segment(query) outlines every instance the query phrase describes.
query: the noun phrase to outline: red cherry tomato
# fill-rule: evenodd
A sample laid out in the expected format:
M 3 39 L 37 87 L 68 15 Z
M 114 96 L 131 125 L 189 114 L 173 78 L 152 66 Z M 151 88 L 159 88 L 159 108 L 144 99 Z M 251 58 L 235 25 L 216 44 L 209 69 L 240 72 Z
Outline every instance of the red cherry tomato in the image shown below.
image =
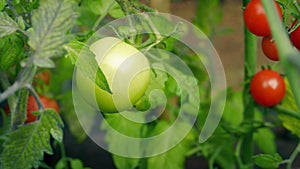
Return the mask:
M 27 103 L 27 118 L 25 122 L 26 123 L 28 123 L 33 122 L 37 120 L 37 116 L 33 115 L 32 113 L 38 110 L 38 106 L 36 101 L 33 95 L 29 95 Z M 45 109 L 51 108 L 55 110 L 56 110 L 57 113 L 59 113 L 59 107 L 56 101 L 52 99 L 40 95 L 39 97 Z
M 264 37 L 262 40 L 261 47 L 262 45 L 262 50 L 266 57 L 267 56 L 270 60 L 277 61 L 279 60 L 279 56 L 277 48 L 275 42 L 272 38 L 271 36 L 266 36 L 268 37 Z
M 291 41 L 295 47 L 299 50 L 300 50 L 300 26 L 298 26 L 294 31 L 290 33 L 290 37 Z M 297 19 L 293 24 L 294 26 L 297 22 Z
M 41 84 L 42 83 L 46 85 L 49 85 L 50 80 L 50 76 L 51 76 L 49 71 L 43 71 L 41 72 L 40 72 L 36 74 L 34 79 L 33 84 L 35 87 L 37 84 Z
M 259 72 L 251 79 L 250 86 L 250 92 L 254 100 L 259 104 L 267 107 L 274 106 L 281 102 L 285 95 L 286 90 L 284 81 L 282 77 L 276 72 L 272 70 L 263 70 Z
M 251 0 L 247 5 L 244 11 L 244 21 L 246 26 L 250 32 L 258 36 L 267 36 L 271 34 L 271 31 L 268 22 L 263 5 L 262 4 L 261 0 Z M 280 18 L 282 19 L 282 12 L 280 6 L 274 1 L 276 7 Z

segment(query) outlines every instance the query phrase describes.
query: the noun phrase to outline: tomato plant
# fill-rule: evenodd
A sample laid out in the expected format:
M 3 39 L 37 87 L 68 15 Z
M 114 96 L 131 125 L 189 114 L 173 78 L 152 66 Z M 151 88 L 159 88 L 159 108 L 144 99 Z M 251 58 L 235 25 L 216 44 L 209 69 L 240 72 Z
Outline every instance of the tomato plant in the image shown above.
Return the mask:
M 271 36 L 267 36 L 269 37 L 263 37 L 261 44 L 262 50 L 266 57 L 267 56 L 270 60 L 277 61 L 279 60 L 279 55 L 276 45 L 275 41 L 273 40 Z
M 251 0 L 246 7 L 244 11 L 244 22 L 247 28 L 248 28 L 250 32 L 258 36 L 267 36 L 271 34 L 269 23 L 268 23 L 264 8 L 262 4 L 261 0 Z M 282 12 L 280 6 L 272 0 L 276 5 L 276 8 L 279 16 L 282 17 Z
M 88 169 L 83 163 L 93 168 L 146 169 L 220 168 L 224 169 L 283 168 L 291 169 L 299 167 L 300 110 L 300 68 L 299 51 L 293 48 L 300 49 L 299 28 L 297 23 L 300 18 L 300 3 L 292 0 L 243 0 L 243 14 L 240 19 L 244 19 L 244 35 L 236 36 L 236 39 L 244 37 L 244 47 L 236 46 L 245 51 L 243 63 L 230 60 L 230 68 L 239 65 L 244 66 L 243 77 L 239 87 L 230 87 L 216 93 L 212 88 L 220 86 L 213 83 L 220 80 L 218 76 L 210 77 L 215 61 L 209 54 L 216 53 L 204 35 L 211 39 L 225 32 L 235 35 L 239 33 L 230 31 L 220 25 L 223 15 L 233 11 L 222 11 L 229 6 L 222 4 L 229 2 L 218 0 L 203 0 L 195 5 L 194 27 L 177 17 L 162 15 L 148 5 L 153 3 L 134 0 L 33 0 L 28 1 L 10 0 L 0 0 L 0 168 L 7 169 L 53 168 L 60 169 Z M 261 66 L 258 58 L 257 43 L 262 37 L 261 49 L 267 57 L 274 61 L 262 66 L 270 68 L 257 72 L 257 67 Z M 227 92 L 225 109 L 210 115 L 211 111 L 223 105 L 218 103 Z M 278 140 L 286 142 L 285 148 L 288 152 L 282 151 Z M 146 142 L 158 136 L 166 136 L 162 139 Z M 289 135 L 289 139 L 283 138 L 281 131 Z M 211 137 L 204 141 L 203 136 L 208 136 L 211 129 Z M 106 157 L 98 145 L 107 150 Z M 191 46 L 180 40 L 196 43 Z M 184 0 L 173 5 L 186 4 Z M 239 8 L 240 3 L 230 9 Z M 162 3 L 175 3 L 169 0 Z M 126 140 L 135 141 L 133 145 Z M 198 48 L 204 52 L 197 53 Z M 98 144 L 90 144 L 91 140 Z M 86 151 L 78 151 L 78 147 Z M 89 154 L 95 154 L 95 159 Z M 119 154 L 115 151 L 124 152 Z M 203 34 L 196 27 L 202 30 Z
M 107 37 L 99 40 L 95 42 L 90 46 L 90 50 L 96 55 L 96 59 L 99 66 L 102 70 L 107 79 L 109 85 L 112 89 L 112 94 L 108 93 L 109 92 L 103 90 L 96 85 L 94 90 L 86 90 L 89 89 L 93 89 L 94 83 L 90 80 L 84 77 L 82 73 L 78 72 L 76 80 L 77 84 L 77 87 L 87 101 L 91 103 L 91 97 L 95 96 L 92 94 L 95 90 L 95 95 L 98 105 L 101 111 L 105 113 L 114 113 L 122 111 L 128 109 L 132 108 L 135 103 L 143 96 L 146 89 L 148 85 L 150 74 L 150 69 L 148 61 L 144 55 L 139 51 L 133 47 L 123 42 L 119 39 L 111 37 Z
M 255 76 L 251 79 L 250 86 L 250 90 L 251 94 L 256 102 L 264 106 L 274 106 L 281 102 L 285 95 L 286 89 L 284 81 L 280 74 L 272 70 L 263 70 L 254 75 Z

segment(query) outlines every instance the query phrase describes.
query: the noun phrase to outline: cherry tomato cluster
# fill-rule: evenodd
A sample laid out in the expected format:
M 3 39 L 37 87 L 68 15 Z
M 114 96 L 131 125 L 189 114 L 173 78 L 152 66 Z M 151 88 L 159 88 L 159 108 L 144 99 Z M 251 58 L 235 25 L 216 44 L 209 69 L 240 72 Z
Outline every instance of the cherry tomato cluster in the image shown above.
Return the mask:
M 261 0 L 251 0 L 247 5 L 244 11 L 244 21 L 245 25 L 251 33 L 252 33 L 258 36 L 262 36 L 263 37 L 261 45 L 263 53 L 264 53 L 266 57 L 273 61 L 278 61 L 279 59 L 279 55 L 277 49 L 276 44 L 272 37 L 266 14 L 263 6 Z M 297 24 L 298 20 L 295 20 L 291 27 L 292 28 L 296 27 L 295 28 L 290 34 L 290 38 L 293 45 L 299 50 L 300 50 L 300 28 Z M 282 19 L 282 11 L 279 4 L 277 3 L 273 0 L 274 3 L 279 15 L 280 19 Z
M 283 77 L 275 71 L 271 70 L 262 70 L 254 75 L 250 82 L 250 92 L 254 100 L 259 104 L 263 106 L 269 107 L 274 106 L 281 102 L 285 95 L 286 89 Z M 262 50 L 265 56 L 267 56 L 271 60 L 276 61 L 280 60 L 278 51 L 275 42 L 272 37 L 270 28 L 264 8 L 262 4 L 261 0 L 251 0 L 247 5 L 244 11 L 244 21 L 245 25 L 250 32 L 258 36 L 263 37 L 261 44 Z M 290 35 L 292 42 L 296 48 L 300 49 L 300 28 L 296 28 Z M 280 19 L 282 19 L 282 11 L 280 5 L 273 0 L 272 0 L 276 8 Z

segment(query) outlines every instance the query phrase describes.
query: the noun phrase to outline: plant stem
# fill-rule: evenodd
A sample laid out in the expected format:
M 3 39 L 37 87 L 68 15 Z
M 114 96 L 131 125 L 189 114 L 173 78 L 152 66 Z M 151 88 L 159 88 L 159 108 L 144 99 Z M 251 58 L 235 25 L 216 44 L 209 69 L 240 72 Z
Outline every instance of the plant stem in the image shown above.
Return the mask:
M 300 152 L 300 143 L 299 143 L 294 151 L 290 157 L 287 163 L 287 169 L 292 169 L 292 165 L 297 156 Z
M 276 106 L 275 108 L 278 112 L 280 114 L 284 114 L 295 118 L 299 120 L 300 120 L 300 113 L 298 112 L 296 112 L 292 110 L 286 108 L 280 105 Z
M 107 7 L 104 12 L 97 20 L 94 25 L 92 29 L 94 31 L 96 31 L 98 26 L 108 13 L 111 9 L 113 6 L 115 2 L 116 1 L 110 1 L 110 3 Z
M 299 77 L 300 71 L 300 64 L 299 55 L 300 55 L 298 51 L 294 49 L 289 39 L 289 37 L 280 19 L 277 14 L 277 10 L 275 8 L 273 1 L 266 0 L 262 0 L 262 2 L 264 6 L 268 20 L 268 22 L 270 25 L 273 37 L 276 42 L 277 46 L 280 56 L 280 62 L 282 63 L 284 71 L 286 75 L 291 86 L 292 91 L 294 95 L 296 103 L 299 109 L 300 109 L 300 87 L 299 89 L 300 81 Z
M 257 55 L 256 57 L 257 47 L 257 37 L 251 33 L 250 33 L 246 27 L 244 27 L 245 43 L 245 61 L 244 80 L 247 81 L 251 78 L 256 71 Z M 242 163 L 244 164 L 244 168 L 251 169 L 253 165 L 248 165 L 252 163 L 253 147 L 253 133 L 251 129 L 249 132 L 244 135 L 241 139 L 242 139 L 240 152 Z M 248 123 L 251 124 L 254 119 L 254 103 L 252 98 L 250 94 L 250 85 L 248 82 L 244 87 L 243 93 L 244 113 L 243 111 L 244 117 L 244 123 Z M 246 6 L 249 1 L 250 0 L 243 0 L 243 7 L 247 7 Z

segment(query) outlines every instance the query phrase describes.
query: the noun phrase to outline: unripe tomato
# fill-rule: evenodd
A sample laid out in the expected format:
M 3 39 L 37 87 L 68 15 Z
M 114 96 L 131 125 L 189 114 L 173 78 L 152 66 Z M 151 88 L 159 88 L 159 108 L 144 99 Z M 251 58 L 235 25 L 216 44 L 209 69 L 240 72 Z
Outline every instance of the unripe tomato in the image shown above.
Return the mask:
M 261 45 L 262 46 L 262 50 L 266 57 L 267 56 L 270 60 L 277 61 L 279 60 L 279 55 L 275 42 L 272 38 L 271 36 L 266 36 L 268 37 L 263 37 Z
M 294 31 L 290 33 L 290 37 L 291 41 L 295 47 L 299 50 L 300 50 L 300 26 L 298 26 Z M 294 23 L 295 25 L 297 21 L 295 21 Z
M 256 76 L 254 76 L 251 80 L 250 85 L 250 92 L 254 100 L 259 104 L 263 106 L 269 107 L 274 106 L 281 102 L 285 95 L 286 89 L 285 85 L 284 80 L 280 75 L 280 74 L 272 70 L 263 70 L 254 75 Z
M 76 81 L 77 87 L 80 93 L 87 102 L 91 103 L 95 93 L 96 102 L 101 112 L 108 113 L 115 113 L 132 108 L 133 105 L 143 96 L 146 89 L 147 89 L 150 75 L 150 68 L 148 60 L 142 53 L 132 46 L 124 42 L 117 38 L 111 37 L 107 37 L 97 41 L 90 46 L 90 50 L 94 53 L 98 64 L 105 76 L 112 91 L 112 94 L 109 93 L 101 89 L 90 80 L 84 76 L 80 69 L 77 69 L 76 76 Z
M 267 36 L 271 34 L 271 30 L 270 29 L 265 11 L 263 6 L 261 0 L 251 0 L 247 5 L 244 11 L 244 22 L 249 31 L 254 34 L 258 36 Z M 274 2 L 280 18 L 282 19 L 282 13 L 281 9 L 279 5 L 273 1 Z
M 28 97 L 27 106 L 27 117 L 25 123 L 28 123 L 33 122 L 37 120 L 37 116 L 33 115 L 32 113 L 36 111 L 38 111 L 38 105 L 33 95 L 29 95 Z M 54 109 L 58 114 L 59 112 L 59 107 L 56 101 L 52 99 L 40 95 L 39 97 L 42 103 L 44 108 L 46 109 L 51 108 L 49 109 Z

